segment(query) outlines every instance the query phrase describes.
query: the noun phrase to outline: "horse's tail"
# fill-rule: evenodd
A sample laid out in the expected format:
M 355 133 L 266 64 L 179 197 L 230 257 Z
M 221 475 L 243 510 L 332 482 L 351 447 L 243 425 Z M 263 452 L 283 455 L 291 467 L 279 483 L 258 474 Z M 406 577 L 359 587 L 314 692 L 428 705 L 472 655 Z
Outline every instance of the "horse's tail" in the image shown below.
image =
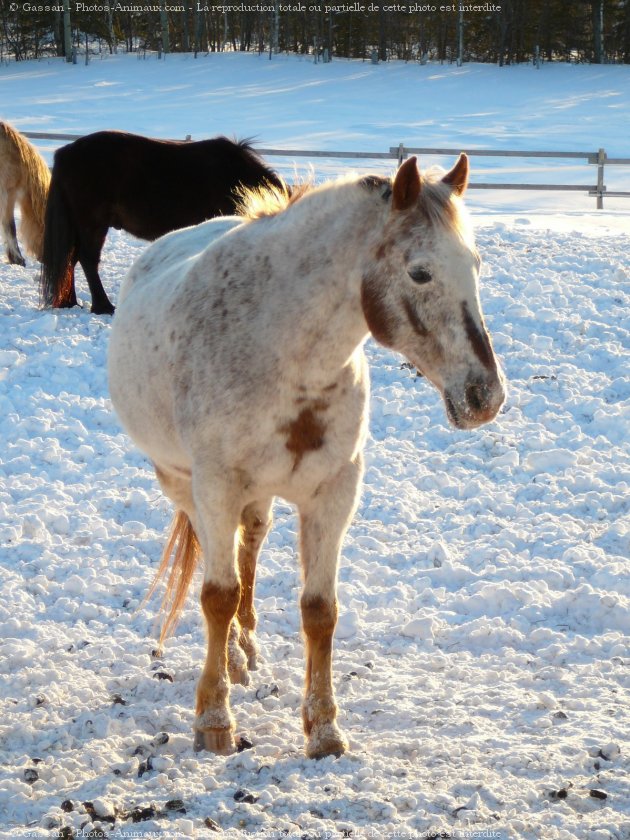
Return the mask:
M 171 556 L 174 555 L 166 583 L 166 590 L 161 607 L 162 611 L 166 610 L 167 614 L 161 630 L 159 642 L 160 646 L 176 626 L 188 589 L 201 552 L 199 541 L 187 514 L 179 510 L 174 515 L 169 536 L 154 580 L 146 599 L 151 596 L 160 580 L 166 575 Z
M 60 174 L 57 160 L 53 169 L 46 203 L 40 288 L 43 305 L 58 307 L 70 304 L 73 285 L 75 261 L 74 257 L 77 245 L 77 233 L 73 218 L 65 196 Z
M 22 192 L 20 204 L 21 212 L 21 234 L 27 251 L 37 260 L 42 261 L 46 202 L 51 178 L 51 174 L 48 166 L 42 157 L 33 146 L 20 135 L 18 135 L 25 184 Z

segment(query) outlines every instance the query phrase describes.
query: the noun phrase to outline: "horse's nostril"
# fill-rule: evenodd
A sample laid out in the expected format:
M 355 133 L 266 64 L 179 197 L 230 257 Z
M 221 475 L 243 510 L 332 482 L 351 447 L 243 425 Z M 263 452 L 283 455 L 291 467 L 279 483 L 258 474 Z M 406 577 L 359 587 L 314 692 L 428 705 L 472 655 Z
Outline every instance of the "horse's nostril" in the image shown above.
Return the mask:
M 483 392 L 482 386 L 475 384 L 467 386 L 465 391 L 468 407 L 474 411 L 481 411 L 484 405 Z

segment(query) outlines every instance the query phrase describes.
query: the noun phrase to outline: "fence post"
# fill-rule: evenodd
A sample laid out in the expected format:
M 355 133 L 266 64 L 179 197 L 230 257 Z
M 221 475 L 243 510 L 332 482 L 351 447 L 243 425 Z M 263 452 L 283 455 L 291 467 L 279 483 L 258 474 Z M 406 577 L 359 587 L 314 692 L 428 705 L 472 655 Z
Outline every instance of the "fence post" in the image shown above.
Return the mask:
M 604 178 L 604 168 L 606 157 L 605 149 L 601 148 L 598 150 L 597 165 L 597 203 L 596 205 L 597 209 L 603 209 L 603 195 L 605 191 Z

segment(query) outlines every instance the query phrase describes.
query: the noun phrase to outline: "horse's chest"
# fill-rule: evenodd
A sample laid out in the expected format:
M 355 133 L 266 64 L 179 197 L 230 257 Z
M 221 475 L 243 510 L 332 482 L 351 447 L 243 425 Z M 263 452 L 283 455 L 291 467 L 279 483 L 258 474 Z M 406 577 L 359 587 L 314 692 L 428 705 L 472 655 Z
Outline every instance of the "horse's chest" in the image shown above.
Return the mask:
M 362 383 L 350 387 L 336 386 L 313 397 L 299 392 L 287 400 L 279 400 L 266 425 L 260 424 L 259 446 L 250 450 L 251 461 L 246 469 L 256 484 L 272 489 L 274 493 L 289 498 L 296 493 L 309 492 L 354 457 L 363 445 L 367 422 L 366 389 Z

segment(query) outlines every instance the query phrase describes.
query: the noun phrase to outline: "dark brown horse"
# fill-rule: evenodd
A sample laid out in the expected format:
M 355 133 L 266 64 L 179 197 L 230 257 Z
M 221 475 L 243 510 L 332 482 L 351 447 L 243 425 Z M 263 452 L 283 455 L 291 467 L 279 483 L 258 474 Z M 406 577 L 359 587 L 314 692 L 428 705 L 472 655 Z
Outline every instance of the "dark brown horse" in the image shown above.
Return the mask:
M 249 189 L 264 185 L 283 187 L 281 180 L 252 150 L 248 142 L 233 142 L 224 137 L 196 142 L 158 140 L 118 131 L 102 131 L 81 138 L 56 151 L 46 211 L 41 281 L 42 298 L 45 305 L 69 308 L 77 303 L 74 285 L 74 269 L 77 262 L 81 263 L 92 297 L 92 313 L 112 313 L 114 309 L 102 286 L 98 271 L 101 253 L 109 227 L 123 229 L 142 239 L 153 240 L 173 230 L 198 224 L 211 217 L 234 214 L 238 201 L 238 188 Z

